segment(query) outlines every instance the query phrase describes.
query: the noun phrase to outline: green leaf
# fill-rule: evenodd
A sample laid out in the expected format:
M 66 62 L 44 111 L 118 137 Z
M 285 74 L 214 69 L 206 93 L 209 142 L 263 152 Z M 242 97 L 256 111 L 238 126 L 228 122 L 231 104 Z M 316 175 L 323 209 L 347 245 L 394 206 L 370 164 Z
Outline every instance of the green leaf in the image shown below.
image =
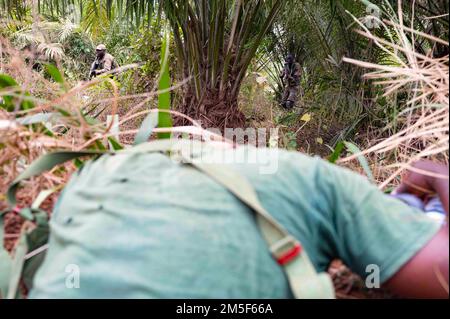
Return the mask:
M 18 85 L 16 81 L 10 76 L 5 74 L 0 74 L 0 89 L 12 87 L 16 87 L 15 94 L 21 94 L 21 89 Z M 12 96 L 8 95 L 1 96 L 3 101 L 0 104 L 0 106 L 10 112 L 14 111 L 15 107 L 15 103 L 14 102 L 16 98 Z M 26 98 L 31 95 L 28 93 L 24 93 L 23 99 L 21 102 L 20 107 L 22 110 L 26 110 L 30 109 L 34 107 L 34 103 Z
M 26 208 L 22 208 L 19 212 L 19 215 L 27 220 L 33 220 L 34 218 L 33 213 L 30 207 L 24 207 Z
M 151 135 L 153 130 L 158 124 L 158 113 L 152 112 L 143 120 L 143 121 L 139 130 L 135 137 L 134 144 L 135 145 L 137 145 L 146 142 Z
M 328 157 L 328 161 L 331 163 L 335 163 L 340 156 L 345 146 L 343 142 L 339 142 L 336 146 L 332 154 Z
M 360 164 L 364 170 L 367 176 L 371 182 L 375 183 L 375 179 L 374 178 L 371 170 L 366 158 L 362 155 L 357 156 L 357 157 Z M 354 144 L 350 142 L 344 142 L 348 150 L 353 154 L 357 154 L 361 153 L 360 149 Z
M 66 90 L 65 85 L 64 77 L 63 76 L 59 69 L 54 65 L 52 64 L 45 64 L 45 68 L 46 72 L 50 75 L 55 82 L 59 83 L 64 90 Z
M 55 65 L 51 64 L 45 64 L 45 68 L 46 70 L 55 82 L 62 84 L 64 83 L 64 80 L 62 75 L 58 68 Z
M 96 125 L 100 123 L 100 121 L 93 117 L 85 115 L 83 115 L 84 118 L 87 123 L 87 124 L 92 125 Z
M 72 115 L 69 112 L 61 108 L 57 107 L 58 108 L 55 108 L 60 114 L 66 117 L 70 117 Z
M 168 30 L 166 30 L 161 49 L 161 60 L 160 64 L 161 66 L 159 86 L 159 90 L 167 90 L 171 87 L 171 83 L 168 59 L 169 55 L 170 34 Z M 168 91 L 158 95 L 158 110 L 170 110 L 171 100 L 170 91 Z M 167 112 L 159 112 L 158 119 L 158 127 L 172 127 L 172 123 L 171 114 Z M 157 135 L 159 139 L 170 138 L 171 134 L 169 133 L 158 133 Z
M 123 148 L 123 146 L 113 137 L 108 137 L 108 140 L 112 149 L 116 151 L 117 150 L 122 150 Z
M 81 168 L 84 163 L 83 161 L 77 158 L 75 159 L 74 160 L 74 165 L 75 165 L 77 169 Z
M 29 290 L 33 288 L 33 280 L 36 273 L 42 264 L 46 254 L 46 250 L 26 260 L 24 266 L 22 276 L 23 281 L 26 286 Z M 33 251 L 43 246 L 48 243 L 49 231 L 48 221 L 45 221 L 45 223 L 36 227 L 32 232 L 27 235 L 27 240 L 29 251 Z
M 21 105 L 21 109 L 24 110 L 28 110 L 34 108 L 34 103 L 31 101 L 26 99 L 26 97 L 29 97 L 30 95 L 29 93 L 25 93 L 25 98 L 22 102 Z
M 24 125 L 28 125 L 32 124 L 48 122 L 50 119 L 56 115 L 58 114 L 56 113 L 39 113 L 33 115 L 20 118 L 17 118 L 16 120 L 19 124 Z
M 9 283 L 12 263 L 12 259 L 11 257 L 3 247 L 0 247 L 0 299 L 5 299 L 7 294 Z M 2 224 L 1 222 L 0 227 L 3 227 L 3 222 Z M 0 216 L 1 219 L 4 216 Z M 3 232 L 0 232 L 2 234 L 3 236 Z
M 96 149 L 104 151 L 108 149 L 104 146 L 100 140 L 96 140 L 95 143 L 96 148 L 93 149 Z
M 0 89 L 6 88 L 9 87 L 16 87 L 18 86 L 16 82 L 13 78 L 8 75 L 4 74 L 0 74 Z M 13 97 L 9 95 L 3 95 L 2 98 L 3 100 L 1 104 L 0 102 L 0 107 L 4 108 L 5 109 L 9 112 L 15 111 L 14 110 L 14 108 Z
M 8 293 L 6 298 L 11 299 L 20 297 L 19 285 L 22 273 L 24 260 L 25 260 L 25 256 L 28 251 L 27 241 L 26 238 L 26 233 L 22 232 L 18 242 L 15 247 L 13 263 L 12 264 L 10 278 L 10 284 L 8 289 Z
M 2 88 L 14 86 L 18 86 L 17 82 L 10 76 L 5 74 L 0 74 L 0 88 Z

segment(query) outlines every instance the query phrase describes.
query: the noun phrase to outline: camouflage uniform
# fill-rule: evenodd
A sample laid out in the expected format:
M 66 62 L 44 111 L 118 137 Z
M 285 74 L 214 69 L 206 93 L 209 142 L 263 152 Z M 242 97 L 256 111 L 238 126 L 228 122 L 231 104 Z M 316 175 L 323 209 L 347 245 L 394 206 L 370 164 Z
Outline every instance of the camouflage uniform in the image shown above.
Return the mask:
M 301 70 L 301 67 L 299 63 L 294 63 L 290 65 L 286 63 L 282 72 L 281 77 L 285 82 L 285 90 L 282 99 L 282 106 L 292 107 L 296 103 L 297 99 L 297 95 L 299 90 Z
M 105 52 L 103 56 L 99 57 L 98 55 L 96 59 L 93 63 L 92 63 L 90 71 L 90 77 L 94 77 L 110 71 L 118 67 L 118 65 L 113 56 L 108 53 Z M 99 48 L 106 51 L 106 47 L 102 46 L 104 45 L 99 45 L 97 48 L 97 51 Z

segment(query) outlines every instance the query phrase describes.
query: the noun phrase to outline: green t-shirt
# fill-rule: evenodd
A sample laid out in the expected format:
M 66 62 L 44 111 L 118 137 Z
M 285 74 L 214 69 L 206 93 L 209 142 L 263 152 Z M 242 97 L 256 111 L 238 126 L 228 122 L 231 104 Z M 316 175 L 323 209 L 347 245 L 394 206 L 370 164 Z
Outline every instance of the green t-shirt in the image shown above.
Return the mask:
M 177 162 L 159 153 L 104 156 L 87 164 L 72 177 L 56 205 L 52 219 L 49 247 L 44 263 L 36 275 L 30 298 L 287 298 L 292 297 L 286 277 L 282 269 L 271 256 L 255 222 L 255 214 L 222 186 L 194 168 Z M 300 241 L 318 271 L 324 271 L 333 259 L 340 258 L 354 271 L 364 277 L 367 265 L 374 264 L 379 267 L 381 283 L 388 279 L 437 233 L 441 226 L 418 211 L 382 193 L 362 176 L 319 159 L 293 152 L 247 147 L 219 153 L 225 168 L 237 171 L 253 185 L 262 204 L 270 214 Z

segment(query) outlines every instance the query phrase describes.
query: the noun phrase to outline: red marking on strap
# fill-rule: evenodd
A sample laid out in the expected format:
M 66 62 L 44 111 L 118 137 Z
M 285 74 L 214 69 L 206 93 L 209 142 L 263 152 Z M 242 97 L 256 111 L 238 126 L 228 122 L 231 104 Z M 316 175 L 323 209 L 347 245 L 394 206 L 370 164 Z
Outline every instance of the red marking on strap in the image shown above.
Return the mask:
M 294 259 L 295 257 L 299 255 L 302 249 L 302 247 L 300 244 L 296 244 L 292 249 L 288 251 L 283 255 L 278 258 L 277 261 L 280 265 L 284 265 L 288 263 Z

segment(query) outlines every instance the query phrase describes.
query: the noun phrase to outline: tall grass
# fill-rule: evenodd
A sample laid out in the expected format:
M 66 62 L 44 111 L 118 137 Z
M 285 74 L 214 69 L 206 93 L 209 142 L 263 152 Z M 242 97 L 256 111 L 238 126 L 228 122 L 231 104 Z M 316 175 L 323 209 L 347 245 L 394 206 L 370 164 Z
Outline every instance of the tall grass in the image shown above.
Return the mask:
M 390 96 L 402 92 L 408 94 L 407 102 L 403 105 L 399 105 L 400 110 L 391 126 L 396 125 L 397 131 L 392 136 L 374 141 L 363 151 L 340 160 L 340 163 L 348 162 L 362 155 L 368 156 L 372 160 L 372 164 L 379 174 L 379 186 L 382 190 L 397 180 L 401 173 L 406 169 L 411 169 L 411 163 L 422 158 L 427 158 L 448 163 L 449 135 L 449 56 L 439 57 L 433 57 L 433 47 L 424 55 L 415 50 L 415 42 L 425 39 L 430 40 L 434 43 L 449 46 L 448 41 L 427 34 L 414 29 L 414 25 L 407 26 L 404 22 L 401 1 L 399 1 L 398 12 L 392 14 L 389 20 L 379 20 L 380 25 L 390 34 L 390 41 L 377 36 L 356 19 L 362 29 L 358 33 L 367 38 L 390 56 L 391 63 L 379 64 L 368 61 L 359 61 L 344 57 L 344 61 L 372 71 L 365 74 L 364 78 L 374 81 L 374 84 L 384 87 L 384 96 Z

